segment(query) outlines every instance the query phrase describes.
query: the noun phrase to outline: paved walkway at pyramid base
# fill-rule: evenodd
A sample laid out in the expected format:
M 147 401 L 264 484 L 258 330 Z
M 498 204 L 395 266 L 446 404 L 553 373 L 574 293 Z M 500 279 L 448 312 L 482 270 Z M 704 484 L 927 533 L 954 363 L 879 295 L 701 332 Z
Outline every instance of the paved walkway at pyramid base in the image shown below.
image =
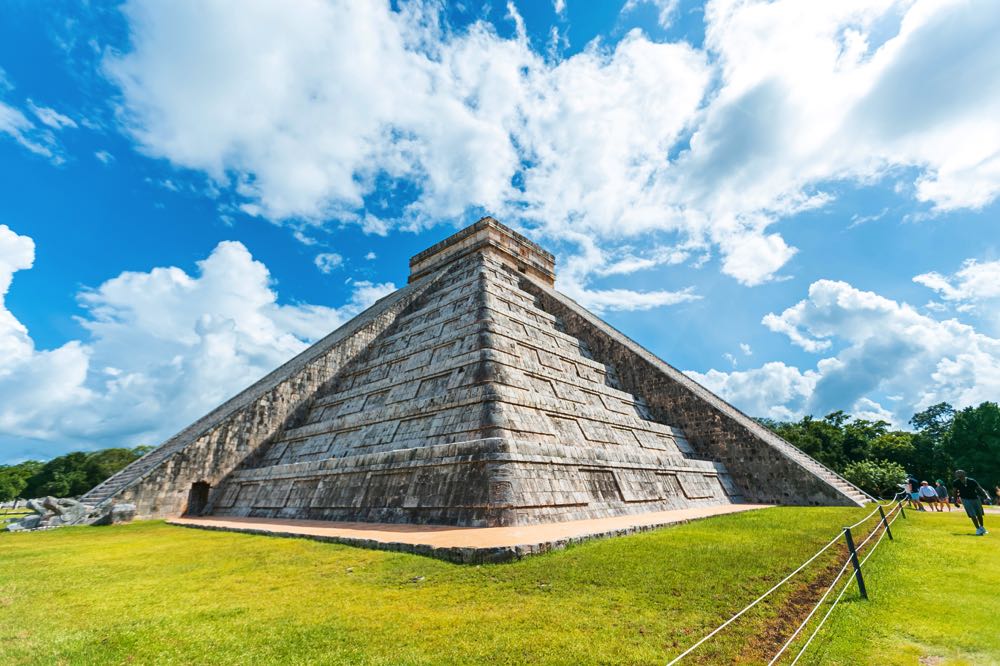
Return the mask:
M 461 563 L 480 563 L 509 561 L 562 548 L 569 544 L 591 539 L 622 535 L 720 515 L 767 508 L 772 505 L 750 504 L 726 504 L 605 518 L 523 526 L 482 528 L 428 525 L 322 521 L 227 517 L 182 517 L 169 520 L 169 524 L 205 529 L 240 532 L 273 536 L 298 537 L 380 549 L 415 553 Z

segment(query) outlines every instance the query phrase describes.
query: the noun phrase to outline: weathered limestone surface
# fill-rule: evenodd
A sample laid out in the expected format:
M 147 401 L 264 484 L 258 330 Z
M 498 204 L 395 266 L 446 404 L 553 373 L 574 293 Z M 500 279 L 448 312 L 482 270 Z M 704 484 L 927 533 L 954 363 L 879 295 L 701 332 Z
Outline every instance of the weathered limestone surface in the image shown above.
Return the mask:
M 289 429 L 230 476 L 213 495 L 208 511 L 216 515 L 497 526 L 598 517 L 739 501 L 740 496 L 722 465 L 696 457 L 679 429 L 652 419 L 644 400 L 619 388 L 614 368 L 593 359 L 582 341 L 561 331 L 558 320 L 535 306 L 533 297 L 519 288 L 521 274 L 505 263 L 500 253 L 482 248 L 451 263 L 448 273 L 388 330 L 380 342 L 347 367 L 315 400 L 301 426 Z
M 866 502 L 868 498 L 854 486 L 810 457 L 593 315 L 570 299 L 544 284 L 525 279 L 522 285 L 536 296 L 545 310 L 559 316 L 568 331 L 586 341 L 597 355 L 620 368 L 619 378 L 626 389 L 647 397 L 650 408 L 657 417 L 678 425 L 698 453 L 725 465 L 747 502 L 827 505 L 831 504 L 852 505 Z
M 137 517 L 169 516 L 184 512 L 252 517 L 502 526 L 614 516 L 747 501 L 804 504 L 852 504 L 866 501 L 859 491 L 554 290 L 554 257 L 489 217 L 411 259 L 411 282 L 84 497 L 86 504 L 109 510 L 114 503 L 134 503 Z
M 115 502 L 135 504 L 137 518 L 147 518 L 177 515 L 186 511 L 193 484 L 200 482 L 214 486 L 299 414 L 320 387 L 333 378 L 341 368 L 376 340 L 415 299 L 434 283 L 436 276 L 430 275 L 382 299 L 357 317 L 178 434 L 83 496 L 81 500 L 90 507 L 110 509 Z

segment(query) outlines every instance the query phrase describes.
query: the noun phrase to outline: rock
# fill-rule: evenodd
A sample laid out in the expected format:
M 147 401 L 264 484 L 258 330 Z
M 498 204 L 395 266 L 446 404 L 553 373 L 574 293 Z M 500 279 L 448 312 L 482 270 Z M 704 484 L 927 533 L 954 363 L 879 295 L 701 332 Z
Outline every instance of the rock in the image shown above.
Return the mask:
M 12 526 L 17 526 L 18 529 L 25 530 L 35 529 L 42 526 L 42 516 L 36 514 L 25 517 L 18 522 L 13 524 Z
M 57 498 L 49 496 L 41 499 L 32 499 L 27 502 L 27 507 L 36 513 L 27 516 L 7 526 L 7 531 L 20 531 L 77 524 L 84 521 L 88 516 L 88 508 L 76 500 L 65 498 Z
M 137 508 L 135 504 L 131 503 L 120 503 L 113 506 L 110 512 L 110 524 L 120 524 L 132 521 L 135 517 Z

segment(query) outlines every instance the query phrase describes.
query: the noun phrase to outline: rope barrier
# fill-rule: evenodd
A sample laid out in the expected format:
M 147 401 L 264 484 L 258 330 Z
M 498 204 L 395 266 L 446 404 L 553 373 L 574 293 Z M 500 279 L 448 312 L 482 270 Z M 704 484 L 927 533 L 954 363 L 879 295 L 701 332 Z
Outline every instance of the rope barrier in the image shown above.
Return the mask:
M 878 512 L 878 507 L 876 509 L 860 520 L 854 524 L 849 526 L 852 529 L 862 524 L 868 520 Z M 890 500 L 883 504 L 876 502 L 878 506 L 885 506 L 892 504 L 894 504 L 901 495 L 906 494 L 901 491 Z
M 666 666 L 672 666 L 682 659 L 752 608 L 788 581 L 816 559 L 840 539 L 840 535 L 837 535 L 811 557 L 786 577 L 733 616 L 693 645 L 669 662 Z
M 878 512 L 877 508 L 869 514 L 864 518 L 853 524 L 848 527 L 852 529 L 862 524 L 868 520 Z
M 850 586 L 851 583 L 850 578 L 826 613 L 820 621 L 795 658 L 792 662 L 790 666 L 794 666 L 805 652 L 836 606 L 840 601 L 846 591 Z M 866 562 L 869 557 L 874 553 L 887 531 L 883 530 L 882 534 L 869 553 L 861 561 L 862 566 Z M 815 607 L 818 608 L 819 604 Z
M 713 637 L 774 592 L 809 565 L 844 536 L 843 533 L 836 536 L 791 573 L 697 642 L 669 662 L 666 666 L 673 666 L 686 656 Z M 902 514 L 902 501 L 898 499 L 905 493 L 901 491 L 890 501 L 880 507 L 895 503 L 883 520 L 881 516 L 877 525 L 855 548 L 857 552 L 864 546 L 878 533 L 878 538 L 864 558 L 860 560 L 859 570 L 874 552 L 888 532 L 888 527 Z M 806 617 L 771 660 L 768 666 L 773 666 L 795 640 L 819 609 L 844 575 L 851 563 L 849 558 L 819 600 Z M 819 631 L 850 585 L 849 580 L 796 656 L 792 663 L 797 663 Z M 846 529 L 852 529 L 864 523 L 878 512 L 878 506 L 875 511 Z
M 805 652 L 819 631 L 841 599 L 851 583 L 850 577 L 847 583 L 845 584 L 827 612 L 820 621 L 815 629 L 794 659 L 790 666 L 794 666 Z
M 841 569 L 837 576 L 819 599 L 816 604 L 792 635 L 788 639 L 771 661 L 768 664 L 768 666 L 773 666 L 784 653 L 800 633 L 805 627 L 823 604 L 827 597 L 843 576 L 845 571 L 847 571 L 847 565 L 851 562 L 849 558 Z M 881 528 L 882 532 L 875 544 L 868 553 L 861 561 L 861 567 L 865 564 L 872 555 L 887 533 L 884 525 L 880 523 L 857 547 L 859 551 Z M 796 655 L 794 663 L 798 661 L 804 650 L 802 650 Z M 843 590 L 833 605 L 836 606 L 843 594 Z M 813 632 L 813 636 L 809 636 L 809 641 L 806 642 L 806 646 L 811 641 L 816 632 Z M 845 591 L 850 586 L 850 582 L 844 586 Z M 824 617 L 823 622 L 820 622 L 820 627 L 826 621 Z
M 878 530 L 881 526 L 881 523 L 877 526 L 870 532 L 866 538 L 856 545 L 856 549 L 859 550 L 869 541 Z
M 884 537 L 886 533 L 884 529 L 879 538 L 875 543 L 871 549 L 866 555 L 859 563 L 863 566 L 869 557 L 873 554 Z
M 840 580 L 851 564 L 850 558 L 848 558 L 837 575 L 822 596 L 818 602 L 795 631 L 783 645 L 767 665 L 773 666 L 796 638 L 828 596 L 830 592 Z

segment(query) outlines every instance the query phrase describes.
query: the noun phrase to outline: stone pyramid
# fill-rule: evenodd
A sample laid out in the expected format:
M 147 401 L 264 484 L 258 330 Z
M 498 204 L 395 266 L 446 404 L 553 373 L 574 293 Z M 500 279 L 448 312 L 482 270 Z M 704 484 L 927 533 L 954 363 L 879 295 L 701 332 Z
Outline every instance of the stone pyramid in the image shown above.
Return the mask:
M 868 499 L 854 487 L 555 290 L 554 256 L 492 218 L 485 218 L 412 258 L 410 283 L 83 497 L 98 513 L 119 501 L 136 503 L 140 517 L 168 516 L 183 513 L 298 519 L 505 526 L 602 517 L 724 503 L 862 504 Z

